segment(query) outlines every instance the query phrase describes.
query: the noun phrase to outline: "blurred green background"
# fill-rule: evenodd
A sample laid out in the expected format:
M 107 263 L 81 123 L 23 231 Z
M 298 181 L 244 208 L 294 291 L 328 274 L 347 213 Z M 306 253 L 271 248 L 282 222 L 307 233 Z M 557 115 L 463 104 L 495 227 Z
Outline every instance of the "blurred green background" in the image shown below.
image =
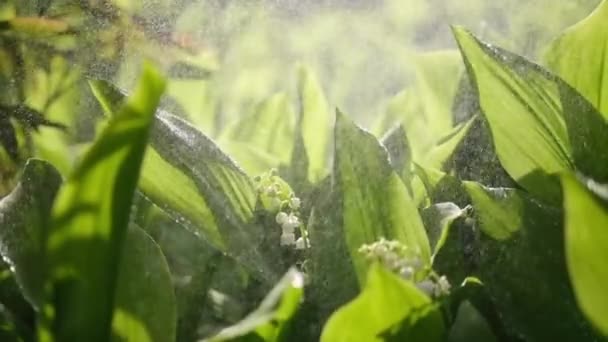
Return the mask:
M 51 120 L 68 125 L 67 132 L 44 127 L 33 133 L 12 119 L 21 148 L 20 161 L 33 154 L 49 160 L 65 173 L 69 170 L 82 147 L 94 136 L 102 115 L 85 82 L 87 78 L 104 78 L 127 90 L 134 85 L 143 59 L 154 59 L 170 76 L 169 91 L 163 102 L 165 108 L 187 118 L 231 153 L 238 154 L 231 142 L 239 139 L 229 128 L 238 126 L 238 121 L 259 109 L 263 101 L 274 97 L 277 110 L 286 113 L 298 112 L 298 71 L 305 67 L 313 79 L 317 79 L 329 109 L 338 107 L 380 137 L 397 122 L 403 122 L 413 146 L 414 160 L 453 128 L 451 104 L 463 68 L 451 35 L 450 24 L 463 25 L 484 39 L 537 60 L 547 43 L 562 30 L 588 14 L 600 0 L 510 0 L 504 1 L 460 0 L 315 0 L 230 0 L 191 1 L 187 0 L 47 0 L 35 1 L 3 0 L 0 6 L 0 105 L 26 104 Z M 2 154 L 0 181 L 7 188 L 19 163 Z M 244 166 L 247 171 L 258 173 L 260 168 Z M 294 128 L 268 126 L 269 130 Z

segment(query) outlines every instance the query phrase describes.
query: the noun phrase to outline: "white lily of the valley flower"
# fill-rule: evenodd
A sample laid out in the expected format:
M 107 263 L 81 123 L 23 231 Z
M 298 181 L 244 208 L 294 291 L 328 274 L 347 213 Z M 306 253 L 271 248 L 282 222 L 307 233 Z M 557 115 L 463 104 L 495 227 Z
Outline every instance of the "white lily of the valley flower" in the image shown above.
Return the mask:
M 291 233 L 285 233 L 285 232 L 281 235 L 280 240 L 281 247 L 282 246 L 288 246 L 293 245 L 296 243 L 295 238 L 295 234 Z
M 277 214 L 275 219 L 278 224 L 283 225 L 286 221 L 287 223 L 288 218 L 288 214 L 282 211 Z
M 445 275 L 439 278 L 436 285 L 434 293 L 435 297 L 438 297 L 449 294 L 449 293 L 451 286 L 447 279 Z
M 428 279 L 427 279 L 420 282 L 416 283 L 416 287 L 420 290 L 425 293 L 429 296 L 432 296 L 435 292 L 435 286 L 434 282 Z
M 287 218 L 282 224 L 283 231 L 284 230 L 292 230 L 300 226 L 300 222 L 298 217 L 294 214 L 290 213 Z
M 289 202 L 289 207 L 294 210 L 298 210 L 300 208 L 301 204 L 301 202 L 299 198 L 297 197 L 292 197 Z
M 409 280 L 413 278 L 415 271 L 413 267 L 409 266 L 404 266 L 406 267 L 402 267 L 399 271 L 399 275 L 405 279 Z
M 300 237 L 296 240 L 295 247 L 297 250 L 301 250 L 306 249 L 309 245 L 309 240 L 306 238 Z

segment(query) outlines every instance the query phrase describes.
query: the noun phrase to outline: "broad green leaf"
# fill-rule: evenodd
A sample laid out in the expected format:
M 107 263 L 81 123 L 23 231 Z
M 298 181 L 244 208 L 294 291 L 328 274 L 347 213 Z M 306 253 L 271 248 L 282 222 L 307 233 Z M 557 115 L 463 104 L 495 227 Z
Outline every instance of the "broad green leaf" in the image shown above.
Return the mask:
M 525 203 L 524 198 L 518 194 L 516 190 L 508 188 L 485 188 L 477 183 L 471 182 L 465 182 L 465 187 L 471 198 L 476 210 L 477 216 L 479 218 L 482 231 L 493 239 L 498 240 L 507 240 L 522 228 L 523 214 Z
M 307 224 L 307 228 L 311 243 L 310 254 L 311 277 L 310 296 L 318 306 L 317 311 L 321 321 L 325 321 L 336 309 L 354 298 L 359 292 L 360 286 L 354 264 L 351 259 L 351 252 L 345 238 L 346 231 L 343 222 L 343 218 L 340 208 L 342 208 L 342 198 L 336 187 L 332 185 L 330 178 L 321 183 L 315 197 L 314 203 Z
M 203 230 L 205 239 L 218 249 L 224 249 L 224 245 L 215 220 L 204 198 L 199 192 L 193 180 L 186 175 L 176 166 L 164 160 L 155 149 L 148 147 L 144 160 L 138 186 L 152 201 L 175 218 L 183 222 L 193 230 Z M 122 91 L 105 81 L 101 80 L 89 80 L 89 85 L 96 98 L 107 116 L 112 117 L 118 110 L 126 98 Z
M 358 251 L 361 245 L 374 242 L 382 237 L 397 240 L 420 254 L 421 259 L 426 263 L 430 263 L 431 251 L 422 222 L 415 205 L 402 181 L 390 165 L 388 153 L 375 137 L 359 128 L 342 113 L 337 112 L 335 131 L 335 150 L 334 173 L 342 206 L 341 211 L 345 240 L 361 284 L 364 280 L 367 261 Z
M 459 179 L 474 181 L 493 187 L 515 187 L 516 183 L 508 174 L 504 169 L 495 151 L 492 135 L 485 116 L 477 115 L 469 131 L 455 151 L 446 166 L 455 177 Z M 462 95 L 464 102 L 471 101 L 469 98 L 478 96 L 471 91 L 465 89 L 463 92 L 472 92 L 469 95 Z M 479 113 L 479 110 L 475 108 L 477 104 L 471 104 L 469 110 L 473 113 Z
M 89 86 L 91 89 L 95 97 L 101 106 L 106 116 L 110 117 L 114 115 L 119 109 L 125 100 L 125 96 L 122 91 L 121 91 L 106 81 L 93 79 L 88 81 Z
M 327 164 L 329 152 L 330 137 L 331 117 L 322 88 L 312 70 L 306 67 L 300 67 L 298 74 L 298 92 L 300 108 L 300 128 L 308 160 L 308 180 L 314 184 L 321 180 L 327 173 Z
M 220 265 L 219 261 L 226 259 L 235 263 L 232 259 L 223 256 L 221 252 L 212 247 L 159 208 L 147 201 L 138 203 L 140 211 L 136 217 L 136 224 L 145 229 L 159 246 L 168 263 L 171 275 L 177 308 L 178 321 L 176 341 L 193 341 L 199 335 L 199 323 L 212 320 L 203 316 L 204 312 L 210 308 L 206 303 L 209 290 L 213 280 L 218 278 L 218 271 L 237 273 L 233 268 L 225 267 L 225 263 Z M 231 282 L 234 287 L 237 282 Z M 146 201 L 141 197 L 139 201 Z
M 264 152 L 274 157 L 278 162 L 286 164 L 290 160 L 292 150 L 295 120 L 295 114 L 287 97 L 284 93 L 277 93 L 258 105 L 254 112 L 238 121 L 237 123 L 224 138 L 230 141 L 236 141 L 248 146 L 252 149 L 256 149 Z M 265 170 L 255 170 L 260 173 Z M 242 166 L 244 164 L 237 159 Z M 272 166 L 277 168 L 278 164 Z
M 244 172 L 207 137 L 187 122 L 164 111 L 158 111 L 156 116 L 157 120 L 151 132 L 151 148 L 158 153 L 160 159 L 174 167 L 192 182 L 205 203 L 212 216 L 227 253 L 236 258 L 263 280 L 273 282 L 279 278 L 276 272 L 270 269 L 267 261 L 264 257 L 265 250 L 260 250 L 259 246 L 264 239 L 264 227 L 255 222 L 254 212 L 257 195 L 253 182 Z M 142 169 L 143 177 L 150 176 L 152 180 L 163 175 L 157 173 L 156 168 L 151 167 Z M 211 226 L 205 221 L 199 231 L 205 238 Z
M 452 202 L 433 203 L 431 206 L 424 208 L 421 212 L 421 214 L 433 254 L 434 257 L 444 244 L 447 238 L 451 224 L 457 219 L 461 217 L 465 214 L 465 211 Z
M 425 189 L 425 196 L 428 196 L 430 203 L 427 205 L 444 202 L 452 202 L 459 206 L 463 207 L 470 203 L 465 190 L 462 188 L 461 181 L 455 177 L 442 171 L 415 164 L 414 167 L 417 178 Z
M 566 121 L 569 136 L 572 143 L 572 155 L 577 171 L 602 183 L 608 182 L 608 149 L 604 148 L 608 145 L 608 123 L 604 117 L 587 101 L 576 93 L 569 85 L 560 83 L 560 93 L 562 93 L 564 117 Z
M 5 261 L 9 263 L 24 296 L 35 308 L 40 309 L 43 295 L 44 266 L 42 262 L 48 222 L 54 198 L 61 184 L 62 180 L 57 170 L 51 165 L 41 160 L 29 159 L 26 163 L 20 181 L 10 194 L 0 200 L 0 253 Z
M 304 275 L 292 268 L 270 292 L 255 311 L 254 311 L 238 323 L 222 330 L 215 336 L 204 341 L 214 342 L 227 341 L 252 341 L 269 342 L 290 341 L 288 333 L 289 322 L 296 312 L 302 299 L 304 283 Z
M 128 230 L 123 247 L 122 255 L 118 272 L 117 285 L 114 301 L 115 306 L 112 323 L 113 341 L 124 341 L 161 342 L 175 341 L 177 320 L 176 303 L 171 276 L 168 266 L 159 246 L 140 228 L 135 225 L 131 225 Z
M 469 131 L 475 120 L 475 117 L 473 117 L 466 122 L 456 126 L 450 131 L 429 150 L 428 154 L 420 158 L 419 164 L 426 166 L 430 168 L 443 169 L 446 162 L 452 155 L 456 149 L 461 143 Z
M 180 218 L 188 226 L 193 230 L 203 230 L 205 239 L 215 247 L 221 249 L 225 248 L 222 238 L 218 230 L 216 222 L 204 198 L 200 194 L 193 180 L 180 171 L 177 167 L 167 162 L 153 148 L 148 148 L 143 165 L 143 171 L 139 180 L 139 187 L 149 199 L 176 218 Z
M 510 175 L 530 192 L 545 198 L 555 197 L 559 190 L 554 183 L 544 177 L 538 177 L 539 173 L 551 174 L 565 170 L 573 169 L 570 142 L 562 113 L 559 88 L 554 77 L 539 67 L 520 57 L 481 42 L 462 28 L 454 28 L 454 32 L 467 66 L 471 78 L 475 82 L 482 110 L 489 124 L 497 154 L 503 166 Z
M 374 264 L 369 270 L 365 287 L 359 296 L 341 308 L 332 315 L 324 327 L 321 337 L 321 342 L 360 342 L 387 341 L 442 341 L 444 337 L 444 324 L 438 307 L 422 292 L 413 283 L 403 280 L 384 269 L 380 265 Z
M 454 324 L 453 325 L 450 330 L 447 341 L 450 342 L 467 342 L 471 341 L 488 342 L 496 342 L 497 340 L 484 317 L 481 314 L 469 301 L 464 301 L 459 306 Z
M 504 188 L 487 188 L 472 182 L 463 183 L 471 196 L 478 228 L 482 232 L 473 245 L 477 253 L 476 261 L 478 278 L 482 281 L 499 313 L 503 324 L 511 334 L 521 336 L 527 340 L 546 341 L 568 341 L 593 340 L 594 334 L 586 322 L 576 304 L 573 291 L 569 284 L 561 219 L 563 214 L 558 208 L 546 205 L 520 190 Z
M 608 11 L 608 1 L 603 0 L 595 10 L 586 18 L 568 29 L 551 44 L 545 56 L 549 68 L 575 88 L 608 119 L 608 60 Z
M 406 132 L 403 125 L 399 125 L 388 131 L 386 135 L 381 140 L 381 142 L 386 148 L 390 158 L 390 162 L 393 168 L 402 179 L 406 186 L 409 185 L 412 169 L 411 171 L 412 164 L 411 152 Z
M 185 221 L 187 226 L 216 248 L 224 251 L 241 262 L 256 273 L 258 277 L 271 281 L 277 280 L 278 276 L 268 268 L 267 262 L 263 260 L 263 252 L 257 248 L 264 238 L 263 227 L 254 223 L 254 213 L 256 194 L 252 180 L 210 139 L 189 123 L 163 110 L 157 110 L 156 121 L 151 131 L 150 144 L 143 167 L 139 186 L 142 192 L 146 195 L 157 205 L 179 221 Z M 112 85 L 103 81 L 96 81 L 92 86 L 104 107 L 113 112 L 121 92 Z
M 200 77 L 188 77 L 184 79 L 177 79 L 178 75 L 170 75 L 171 79 L 168 86 L 167 93 L 176 104 L 178 106 L 183 109 L 190 121 L 198 128 L 202 131 L 211 136 L 216 136 L 217 118 L 217 103 L 215 95 L 215 88 L 210 80 L 204 79 L 196 79 Z M 209 71 L 190 64 L 182 63 L 172 65 L 170 73 L 177 71 L 195 74 L 204 78 Z
M 452 114 L 452 104 L 455 97 L 459 79 L 463 69 L 461 58 L 457 51 L 446 50 L 416 55 L 412 58 L 415 67 L 415 83 L 396 95 L 389 101 L 385 115 L 381 116 L 375 126 L 374 132 L 381 133 L 386 131 L 397 122 L 401 123 L 406 131 L 411 147 L 412 155 L 415 160 L 421 160 L 426 157 L 429 150 L 436 144 L 439 138 L 447 134 L 453 129 Z
M 608 270 L 605 265 L 608 260 L 608 211 L 605 204 L 579 183 L 573 176 L 563 176 L 562 181 L 564 194 L 566 258 L 571 282 L 575 292 L 578 303 L 586 316 L 604 335 L 608 337 L 608 298 L 606 294 L 606 286 L 608 282 Z
M 462 58 L 457 50 L 443 50 L 415 55 L 413 60 L 415 65 L 416 81 L 416 89 L 422 103 L 426 123 L 431 135 L 431 139 L 436 139 L 451 130 L 453 126 L 452 119 L 452 107 L 458 84 L 461 75 L 463 71 Z
M 281 164 L 281 160 L 274 155 L 272 155 L 256 147 L 245 142 L 235 141 L 222 141 L 220 144 L 222 149 L 230 156 L 235 159 L 248 175 L 258 175 L 268 171 L 269 170 L 277 167 Z
M 455 33 L 469 66 L 469 70 L 477 85 L 480 103 L 491 130 L 498 157 L 508 173 L 528 191 L 546 200 L 555 201 L 559 196 L 559 185 L 556 179 L 545 176 L 563 171 L 576 170 L 601 182 L 608 182 L 608 172 L 604 166 L 608 161 L 608 153 L 604 148 L 608 142 L 608 124 L 598 111 L 580 94 L 558 77 L 519 56 L 482 43 L 461 29 L 455 29 Z
M 129 219 L 131 204 L 156 107 L 163 91 L 165 82 L 155 69 L 146 65 L 139 85 L 134 94 L 110 121 L 98 139 L 85 154 L 77 167 L 60 190 L 53 207 L 47 245 L 47 257 L 49 266 L 47 286 L 48 292 L 39 327 L 40 341 L 107 341 L 110 337 L 113 302 L 120 257 Z

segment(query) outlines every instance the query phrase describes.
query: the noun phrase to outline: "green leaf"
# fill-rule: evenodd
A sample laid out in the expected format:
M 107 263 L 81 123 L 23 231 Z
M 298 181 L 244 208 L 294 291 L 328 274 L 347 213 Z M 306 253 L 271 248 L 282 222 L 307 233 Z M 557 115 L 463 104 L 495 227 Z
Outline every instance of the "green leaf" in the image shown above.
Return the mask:
M 233 161 L 218 148 L 214 142 L 187 122 L 164 111 L 158 111 L 156 116 L 157 120 L 151 132 L 151 148 L 157 153 L 161 160 L 169 164 L 188 178 L 200 195 L 213 218 L 213 224 L 208 219 L 198 230 L 207 239 L 217 229 L 227 253 L 248 267 L 259 279 L 271 282 L 276 281 L 279 276 L 270 267 L 263 251 L 259 247 L 264 239 L 264 227 L 255 222 L 254 212 L 257 194 L 252 181 Z M 151 165 L 142 169 L 143 177 L 148 177 L 152 180 L 163 176 Z M 157 198 L 161 208 L 171 203 L 160 194 Z M 142 188 L 143 192 L 147 193 L 146 188 Z
M 536 195 L 549 199 L 558 196 L 557 184 L 543 177 L 538 177 L 539 173 L 550 174 L 574 168 L 571 153 L 570 142 L 562 113 L 559 88 L 554 77 L 541 68 L 520 57 L 481 42 L 462 28 L 454 28 L 454 32 L 467 66 L 469 74 L 476 85 L 480 104 L 491 130 L 497 154 L 503 166 L 509 174 L 525 188 Z
M 100 104 L 106 116 L 110 117 L 117 113 L 121 106 L 125 100 L 125 95 L 120 90 L 113 86 L 109 82 L 102 80 L 98 80 L 95 79 L 87 81 L 95 97 Z
M 53 201 L 62 181 L 61 177 L 56 169 L 51 165 L 41 160 L 29 159 L 26 163 L 20 181 L 10 194 L 0 200 L 0 253 L 5 261 L 9 263 L 24 296 L 37 310 L 41 307 L 43 295 L 44 268 L 42 262 L 46 240 L 48 221 L 51 211 Z
M 163 110 L 157 110 L 156 121 L 151 131 L 150 144 L 143 167 L 139 186 L 143 193 L 151 199 L 154 203 L 195 232 L 213 246 L 230 254 L 256 273 L 259 278 L 273 282 L 279 277 L 270 269 L 258 247 L 264 237 L 262 227 L 254 223 L 254 213 L 256 194 L 252 180 L 209 138 L 187 122 Z M 97 81 L 93 85 L 101 103 L 112 112 L 120 98 L 120 91 L 107 82 Z
M 461 143 L 469 131 L 476 118 L 472 117 L 468 121 L 458 125 L 450 131 L 429 150 L 428 154 L 420 158 L 420 164 L 430 168 L 443 169 L 444 165 L 452 155 L 456 149 Z
M 202 231 L 205 240 L 218 249 L 226 249 L 218 229 L 216 221 L 205 200 L 198 190 L 194 181 L 183 173 L 177 167 L 166 161 L 152 148 L 147 149 L 138 186 L 143 193 L 152 201 L 175 218 L 179 218 L 185 225 L 194 231 Z
M 150 128 L 159 99 L 164 89 L 165 82 L 155 69 L 146 65 L 139 85 L 134 94 L 109 123 L 96 142 L 92 145 L 67 181 L 60 190 L 53 207 L 47 247 L 49 269 L 47 285 L 49 291 L 39 328 L 40 341 L 107 341 L 110 337 L 113 300 L 120 257 L 129 219 L 132 198 L 135 190 Z
M 39 17 L 16 17 L 9 20 L 0 21 L 0 32 L 5 31 L 11 31 L 15 33 L 24 34 L 34 37 L 46 37 L 54 35 L 64 34 L 68 32 L 70 28 L 67 22 L 55 19 Z
M 374 136 L 360 129 L 342 113 L 337 112 L 335 131 L 335 151 L 334 172 L 342 205 L 341 211 L 346 242 L 360 282 L 364 283 L 367 261 L 358 251 L 361 245 L 374 242 L 382 237 L 400 241 L 406 246 L 418 252 L 423 262 L 430 264 L 431 251 L 422 222 L 416 207 L 405 186 L 390 164 L 387 152 Z
M 156 342 L 175 341 L 177 320 L 176 303 L 171 276 L 167 263 L 159 246 L 139 227 L 132 225 L 128 230 L 123 248 L 118 274 L 117 287 L 114 302 L 115 307 L 113 315 L 112 326 L 115 341 L 127 341 Z
M 579 183 L 573 176 L 562 176 L 562 182 L 564 194 L 566 256 L 570 279 L 576 295 L 577 302 L 587 317 L 604 335 L 608 337 L 608 298 L 605 291 L 608 283 L 608 271 L 606 264 L 608 256 L 608 210 L 605 204 Z
M 381 141 L 386 148 L 390 158 L 390 162 L 393 168 L 402 179 L 406 186 L 409 184 L 412 172 L 411 167 L 412 167 L 411 163 L 412 161 L 411 152 L 406 132 L 403 125 L 399 125 L 388 131 Z
M 464 215 L 465 211 L 452 202 L 444 202 L 440 203 L 436 203 L 421 210 L 421 214 L 433 254 L 435 256 L 444 244 L 448 236 L 450 227 L 453 222 Z
M 268 342 L 289 341 L 288 333 L 289 323 L 299 306 L 303 295 L 304 275 L 292 268 L 269 293 L 257 309 L 235 325 L 225 328 L 212 338 L 205 340 L 210 342 L 231 341 L 260 341 Z
M 210 306 L 205 305 L 212 281 L 217 278 L 217 271 L 231 272 L 234 277 L 240 276 L 233 268 L 225 267 L 225 263 L 218 267 L 219 261 L 226 259 L 230 262 L 235 263 L 235 261 L 226 257 L 219 251 L 212 247 L 156 206 L 140 198 L 139 209 L 136 224 L 145 229 L 159 246 L 169 265 L 174 288 L 178 319 L 177 332 L 177 341 L 194 341 L 199 334 L 199 323 L 207 321 L 203 315 Z M 237 287 L 234 281 L 229 284 Z M 221 324 L 220 320 L 217 324 Z
M 417 177 L 424 188 L 431 204 L 445 202 L 453 202 L 458 206 L 463 207 L 469 204 L 468 196 L 463 188 L 459 179 L 449 174 L 435 169 L 425 167 L 421 165 L 415 164 L 414 166 Z
M 448 338 L 448 342 L 466 342 L 470 341 L 489 342 L 493 342 L 497 341 L 488 324 L 484 317 L 480 313 L 469 301 L 465 301 L 460 304 L 457 312 L 456 319 L 450 330 Z
M 465 182 L 464 185 L 471 197 L 475 211 L 477 226 L 481 232 L 473 246 L 477 252 L 476 260 L 478 276 L 485 286 L 500 315 L 502 323 L 514 335 L 520 335 L 527 340 L 548 341 L 558 340 L 563 341 L 593 340 L 594 334 L 588 326 L 576 304 L 573 291 L 569 284 L 561 219 L 563 213 L 557 208 L 546 205 L 520 190 L 504 188 L 486 188 L 474 182 Z
M 239 164 L 248 175 L 259 175 L 273 168 L 277 167 L 281 164 L 281 160 L 276 156 L 272 155 L 257 147 L 244 142 L 236 141 L 220 141 L 221 148 Z
M 459 79 L 462 72 L 462 62 L 457 50 L 446 50 L 428 53 L 424 53 L 414 56 L 412 60 L 415 67 L 415 82 L 413 86 L 404 90 L 391 99 L 387 107 L 386 114 L 380 117 L 374 132 L 384 132 L 398 122 L 402 123 L 409 139 L 413 158 L 418 161 L 427 157 L 427 153 L 436 145 L 439 138 L 447 134 L 453 129 L 452 110 L 452 104 L 455 97 Z
M 416 55 L 414 59 L 416 76 L 416 86 L 422 99 L 426 121 L 434 137 L 440 136 L 451 130 L 453 126 L 452 119 L 452 108 L 453 102 L 457 89 L 460 77 L 463 71 L 462 58 L 457 50 L 445 50 L 441 51 L 429 52 Z
M 276 161 L 285 164 L 289 162 L 292 150 L 295 120 L 295 114 L 287 97 L 284 93 L 277 93 L 261 103 L 252 114 L 241 119 L 236 124 L 221 140 L 236 141 L 248 146 L 252 149 L 256 149 L 264 152 L 274 157 Z M 255 173 L 261 173 L 267 170 L 255 170 Z M 241 160 L 237 159 L 241 165 L 246 165 Z M 277 163 L 271 167 L 278 167 Z M 250 168 L 244 166 L 245 170 Z
M 495 240 L 506 240 L 522 228 L 523 214 L 525 203 L 524 199 L 516 190 L 508 188 L 486 188 L 474 182 L 464 182 L 465 187 L 471 198 L 476 210 L 477 215 L 480 221 L 482 231 Z
M 576 89 L 608 119 L 608 27 L 606 23 L 608 19 L 608 1 L 603 0 L 598 6 L 588 17 L 568 29 L 552 43 L 547 52 L 545 57 L 548 67 Z
M 526 189 L 537 196 L 555 203 L 560 194 L 557 180 L 547 175 L 570 170 L 576 170 L 601 182 L 608 182 L 608 170 L 604 167 L 608 161 L 608 153 L 604 148 L 608 142 L 608 124 L 598 111 L 582 96 L 570 86 L 556 76 L 521 57 L 480 42 L 465 31 L 457 28 L 455 33 L 469 67 L 469 71 L 477 85 L 481 106 L 489 124 L 498 156 L 505 170 Z
M 332 315 L 325 326 L 321 336 L 321 341 L 335 342 L 346 341 L 350 342 L 397 341 L 443 341 L 444 327 L 442 318 L 437 306 L 411 282 L 405 281 L 375 263 L 369 270 L 365 287 L 361 294 L 352 301 L 341 308 Z
M 572 156 L 577 171 L 598 181 L 603 183 L 608 181 L 608 149 L 604 148 L 608 145 L 608 123 L 594 107 L 567 84 L 560 83 L 560 92 L 562 96 L 563 109 L 568 131 L 569 137 L 572 143 Z
M 322 88 L 312 70 L 306 67 L 300 67 L 298 75 L 298 92 L 300 108 L 300 124 L 299 126 L 308 158 L 308 180 L 312 183 L 316 183 L 322 179 L 327 173 L 327 167 L 329 151 L 330 137 L 331 117 Z

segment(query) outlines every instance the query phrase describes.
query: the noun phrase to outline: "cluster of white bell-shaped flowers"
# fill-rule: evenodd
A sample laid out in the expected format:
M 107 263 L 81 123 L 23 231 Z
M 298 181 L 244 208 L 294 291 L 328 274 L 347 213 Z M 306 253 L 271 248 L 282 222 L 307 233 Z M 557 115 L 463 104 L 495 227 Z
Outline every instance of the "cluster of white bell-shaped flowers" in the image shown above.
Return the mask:
M 404 245 L 400 242 L 395 240 L 388 240 L 384 238 L 380 238 L 379 240 L 370 244 L 364 244 L 358 250 L 369 260 L 377 261 L 392 272 L 407 280 L 414 282 L 419 289 L 431 297 L 438 298 L 449 294 L 451 286 L 445 275 L 439 276 L 429 267 L 422 262 L 419 251 L 413 250 Z
M 299 215 L 299 210 L 301 206 L 301 200 L 293 193 L 288 184 L 283 181 L 277 174 L 276 170 L 273 169 L 254 180 L 258 183 L 258 193 L 262 198 L 263 202 L 267 203 L 266 209 L 272 212 L 276 212 L 275 221 L 281 227 L 280 246 L 286 246 L 293 247 L 298 250 L 303 250 L 310 247 L 307 231 L 302 222 Z

